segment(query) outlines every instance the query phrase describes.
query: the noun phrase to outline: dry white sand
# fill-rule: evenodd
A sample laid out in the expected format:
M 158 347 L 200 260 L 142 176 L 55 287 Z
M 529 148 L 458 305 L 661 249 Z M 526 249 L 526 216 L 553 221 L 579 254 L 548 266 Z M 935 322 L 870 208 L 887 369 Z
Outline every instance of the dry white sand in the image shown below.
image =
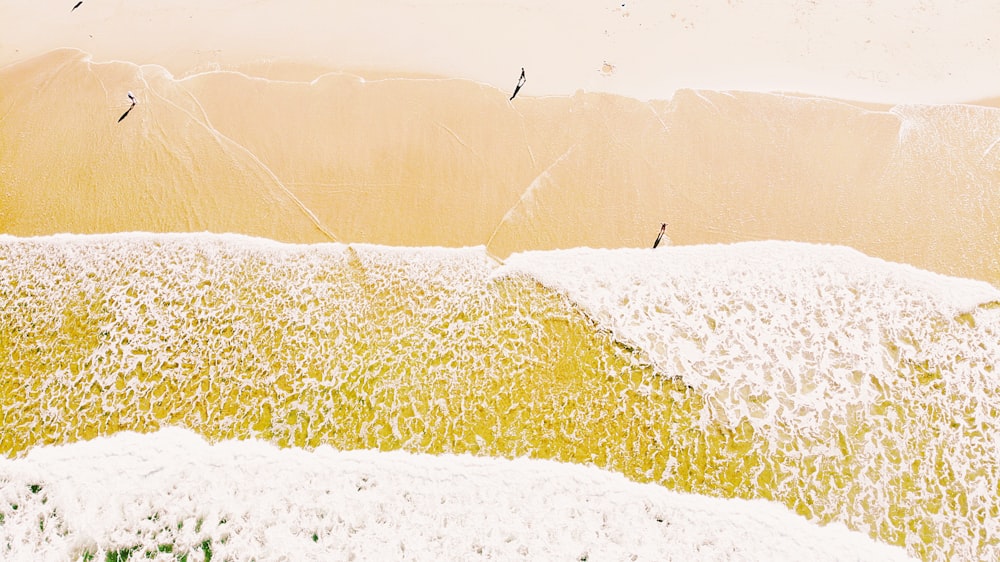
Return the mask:
M 27 2 L 4 0 L 0 3 L 0 65 L 27 58 L 61 46 L 92 52 L 97 60 L 117 59 L 164 65 L 175 73 L 258 60 L 284 59 L 330 66 L 437 74 L 480 81 L 510 90 L 522 66 L 528 70 L 527 95 L 568 94 L 578 90 L 611 92 L 646 99 L 668 99 L 676 88 L 798 91 L 829 96 L 884 102 L 960 102 L 1000 94 L 1000 40 L 995 23 L 1000 20 L 1000 4 L 992 1 L 904 0 L 847 3 L 786 0 L 765 3 L 734 0 L 723 2 L 632 0 L 557 0 L 542 2 L 527 0 L 388 0 L 379 2 L 291 0 L 221 0 L 210 3 L 164 0 L 87 0 L 71 13 L 74 1 Z

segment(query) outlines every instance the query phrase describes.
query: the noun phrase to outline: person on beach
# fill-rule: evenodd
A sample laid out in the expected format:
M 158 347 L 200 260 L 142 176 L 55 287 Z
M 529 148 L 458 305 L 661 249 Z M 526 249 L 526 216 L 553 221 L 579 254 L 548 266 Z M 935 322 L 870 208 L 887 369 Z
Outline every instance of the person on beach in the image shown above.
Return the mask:
M 654 250 L 659 245 L 664 234 L 667 226 L 667 223 L 661 223 L 661 228 L 659 233 L 654 242 L 653 246 Z

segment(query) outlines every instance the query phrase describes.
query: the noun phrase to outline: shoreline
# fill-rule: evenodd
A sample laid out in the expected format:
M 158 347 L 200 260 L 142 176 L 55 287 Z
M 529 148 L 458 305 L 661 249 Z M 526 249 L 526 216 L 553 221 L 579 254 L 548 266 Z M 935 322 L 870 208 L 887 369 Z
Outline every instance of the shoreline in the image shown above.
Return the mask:
M 520 67 L 528 69 L 525 95 L 568 95 L 578 90 L 609 93 L 647 100 L 668 98 L 677 89 L 811 92 L 821 96 L 877 103 L 968 103 L 1000 96 L 990 21 L 1000 20 L 1000 6 L 938 6 L 934 0 L 913 11 L 880 4 L 846 10 L 793 0 L 769 6 L 677 4 L 668 8 L 652 4 L 554 1 L 540 6 L 525 0 L 456 4 L 441 0 L 403 1 L 366 5 L 265 0 L 251 4 L 234 0 L 206 9 L 195 4 L 152 0 L 141 5 L 86 3 L 73 12 L 46 5 L 0 1 L 0 65 L 29 58 L 63 46 L 92 52 L 98 60 L 130 60 L 163 66 L 179 77 L 200 69 L 284 61 L 342 69 L 368 69 L 383 74 L 411 73 L 454 77 L 486 83 L 503 90 L 514 87 Z M 575 26 L 559 25 L 570 12 L 578 20 Z

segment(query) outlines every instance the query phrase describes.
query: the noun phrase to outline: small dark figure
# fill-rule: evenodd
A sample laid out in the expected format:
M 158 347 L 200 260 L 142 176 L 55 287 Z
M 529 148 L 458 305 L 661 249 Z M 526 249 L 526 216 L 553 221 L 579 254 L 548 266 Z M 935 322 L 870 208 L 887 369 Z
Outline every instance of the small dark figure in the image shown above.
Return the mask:
M 119 123 L 125 118 L 136 105 L 136 99 L 131 91 L 126 93 L 131 103 L 129 108 L 122 114 L 118 120 Z
M 661 223 L 661 228 L 659 233 L 654 242 L 653 246 L 654 250 L 659 245 L 664 234 L 667 226 L 667 223 Z
M 80 0 L 75 4 L 71 10 L 71 12 L 76 10 L 76 9 L 82 5 L 83 1 L 84 0 Z
M 519 79 L 513 93 L 509 99 L 509 101 L 512 101 L 526 81 L 524 68 L 522 67 Z

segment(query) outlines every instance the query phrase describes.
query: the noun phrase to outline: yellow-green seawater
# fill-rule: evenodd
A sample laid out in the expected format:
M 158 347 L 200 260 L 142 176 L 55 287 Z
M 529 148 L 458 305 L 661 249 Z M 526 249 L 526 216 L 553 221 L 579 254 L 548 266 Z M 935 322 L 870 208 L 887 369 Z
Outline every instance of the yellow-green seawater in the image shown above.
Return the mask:
M 125 430 L 148 432 L 167 425 L 185 426 L 212 440 L 257 437 L 283 446 L 392 449 L 431 453 L 452 452 L 506 457 L 527 456 L 596 465 L 676 490 L 717 496 L 772 499 L 820 523 L 840 521 L 929 560 L 968 559 L 998 553 L 1000 401 L 988 339 L 999 337 L 995 303 L 956 317 L 938 317 L 932 333 L 957 351 L 949 361 L 912 362 L 893 340 L 884 342 L 894 375 L 891 382 L 857 371 L 849 384 L 866 385 L 873 399 L 846 417 L 826 420 L 829 434 L 792 433 L 778 416 L 771 427 L 733 416 L 716 416 L 706 396 L 677 376 L 657 370 L 644 349 L 623 342 L 566 295 L 521 272 L 506 272 L 480 248 L 451 250 L 339 245 L 285 245 L 230 236 L 122 235 L 2 240 L 0 255 L 0 452 L 13 457 L 34 446 L 75 441 Z M 948 380 L 962 380 L 975 392 L 952 394 Z

